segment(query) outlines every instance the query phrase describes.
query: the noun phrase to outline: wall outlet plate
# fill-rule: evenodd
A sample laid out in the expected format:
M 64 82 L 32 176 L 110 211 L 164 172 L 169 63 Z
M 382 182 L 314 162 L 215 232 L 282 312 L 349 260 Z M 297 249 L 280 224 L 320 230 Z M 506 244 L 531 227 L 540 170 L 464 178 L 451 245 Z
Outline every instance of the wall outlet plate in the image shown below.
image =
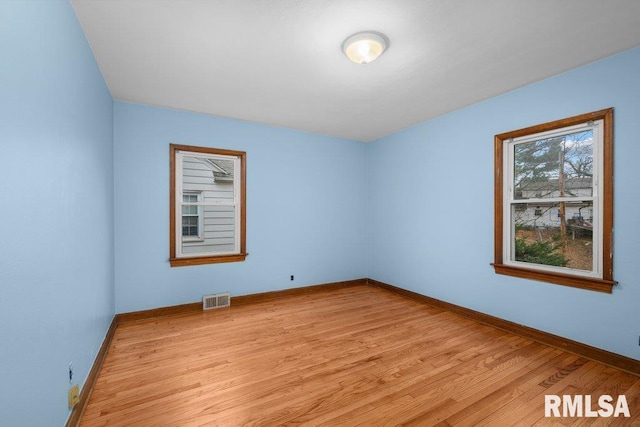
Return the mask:
M 76 384 L 69 389 L 68 396 L 68 403 L 69 409 L 71 409 L 75 407 L 79 402 L 79 386 Z

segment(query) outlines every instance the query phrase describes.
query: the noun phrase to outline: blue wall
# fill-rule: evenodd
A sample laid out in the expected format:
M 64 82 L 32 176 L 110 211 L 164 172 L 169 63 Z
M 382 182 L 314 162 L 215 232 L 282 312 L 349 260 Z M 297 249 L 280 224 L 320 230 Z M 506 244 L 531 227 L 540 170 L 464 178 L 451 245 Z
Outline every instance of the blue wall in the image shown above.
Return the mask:
M 3 200 L 0 222 L 0 424 L 14 426 L 62 425 L 67 418 L 68 363 L 74 362 L 76 383 L 83 384 L 115 312 L 126 312 L 196 301 L 205 293 L 228 290 L 239 295 L 368 277 L 639 359 L 637 342 L 640 326 L 637 304 L 640 299 L 640 263 L 636 260 L 640 244 L 640 173 L 638 168 L 640 123 L 640 47 L 438 118 L 368 144 L 297 131 L 141 105 L 113 103 L 70 4 L 66 1 L 0 1 L 0 144 L 0 194 Z M 494 134 L 607 107 L 615 107 L 615 278 L 621 283 L 610 295 L 496 275 L 490 265 L 493 252 L 493 140 Z M 168 265 L 169 177 L 169 143 L 237 149 L 248 152 L 247 261 L 238 263 L 172 268 Z
M 198 301 L 206 294 L 228 291 L 234 296 L 360 278 L 366 276 L 366 144 L 297 131 L 166 109 L 116 102 L 114 110 L 115 180 L 115 260 L 116 312 L 127 312 Z M 169 143 L 242 150 L 247 152 L 247 250 L 249 255 L 244 262 L 171 268 L 168 262 L 169 250 Z
M 640 47 L 409 128 L 368 145 L 369 197 L 369 277 L 417 292 L 631 357 L 640 359 L 638 340 L 640 333 L 640 264 L 637 259 L 640 248 L 640 145 L 637 140 L 640 133 Z M 497 275 L 489 264 L 493 260 L 493 138 L 496 134 L 608 107 L 614 107 L 615 144 L 614 277 L 619 283 L 612 295 Z
M 67 418 L 68 364 L 74 362 L 74 383 L 83 384 L 114 314 L 113 261 L 113 193 L 112 100 L 71 6 L 68 1 L 2 1 L 0 5 L 0 192 L 2 199 L 0 215 L 0 426 L 62 426 Z

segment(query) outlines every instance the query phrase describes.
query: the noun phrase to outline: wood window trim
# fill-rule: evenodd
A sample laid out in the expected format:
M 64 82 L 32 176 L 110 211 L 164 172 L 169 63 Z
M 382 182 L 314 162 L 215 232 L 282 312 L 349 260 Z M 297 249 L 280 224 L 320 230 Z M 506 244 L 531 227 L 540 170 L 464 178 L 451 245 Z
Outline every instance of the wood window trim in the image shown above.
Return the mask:
M 170 144 L 170 204 L 169 208 L 170 214 L 170 255 L 169 260 L 171 267 L 176 267 L 185 266 L 244 261 L 247 255 L 246 248 L 246 152 L 231 150 L 175 144 Z M 175 183 L 176 175 L 176 153 L 179 151 L 199 152 L 207 154 L 233 156 L 239 158 L 240 164 L 240 247 L 239 253 L 235 254 L 213 255 L 186 257 L 176 257 L 176 241 L 179 236 L 176 236 L 176 187 Z
M 601 110 L 496 135 L 494 141 L 494 157 L 495 161 L 494 182 L 494 260 L 492 264 L 496 273 L 500 274 L 607 293 L 612 293 L 613 286 L 618 282 L 613 280 L 613 107 Z M 603 181 L 603 197 L 601 202 L 603 207 L 602 232 L 602 251 L 599 255 L 602 259 L 602 278 L 585 277 L 576 275 L 558 273 L 526 268 L 504 264 L 503 255 L 503 223 L 505 219 L 503 213 L 504 193 L 504 144 L 511 139 L 571 126 L 598 120 L 603 120 L 603 135 L 604 141 L 601 155 L 603 159 L 602 177 Z

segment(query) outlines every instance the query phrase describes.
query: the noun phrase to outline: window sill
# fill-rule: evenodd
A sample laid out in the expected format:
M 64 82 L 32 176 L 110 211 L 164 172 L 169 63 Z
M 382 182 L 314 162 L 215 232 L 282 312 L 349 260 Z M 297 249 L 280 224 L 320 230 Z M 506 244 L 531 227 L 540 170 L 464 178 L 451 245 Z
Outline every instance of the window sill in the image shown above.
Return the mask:
M 182 242 L 185 243 L 193 243 L 204 242 L 205 239 L 200 237 L 186 237 L 188 238 L 183 237 Z
M 198 265 L 221 263 L 234 262 L 241 262 L 245 260 L 247 253 L 243 253 L 241 254 L 222 255 L 216 256 L 188 257 L 182 258 L 170 258 L 169 260 L 171 267 L 176 267 Z
M 583 277 L 573 275 L 527 269 L 519 267 L 515 267 L 502 264 L 492 263 L 496 273 L 499 274 L 539 281 L 567 286 L 611 294 L 613 287 L 618 283 L 615 281 L 595 278 Z

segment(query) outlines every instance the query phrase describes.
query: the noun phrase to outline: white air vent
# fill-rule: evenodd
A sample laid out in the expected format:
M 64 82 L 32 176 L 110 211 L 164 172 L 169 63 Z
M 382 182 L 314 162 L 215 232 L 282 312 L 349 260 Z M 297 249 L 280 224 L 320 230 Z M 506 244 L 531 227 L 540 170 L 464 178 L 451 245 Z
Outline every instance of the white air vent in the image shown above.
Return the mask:
M 228 307 L 230 306 L 230 293 L 229 292 L 225 293 L 210 295 L 203 296 L 203 310 L 213 309 L 217 308 Z

